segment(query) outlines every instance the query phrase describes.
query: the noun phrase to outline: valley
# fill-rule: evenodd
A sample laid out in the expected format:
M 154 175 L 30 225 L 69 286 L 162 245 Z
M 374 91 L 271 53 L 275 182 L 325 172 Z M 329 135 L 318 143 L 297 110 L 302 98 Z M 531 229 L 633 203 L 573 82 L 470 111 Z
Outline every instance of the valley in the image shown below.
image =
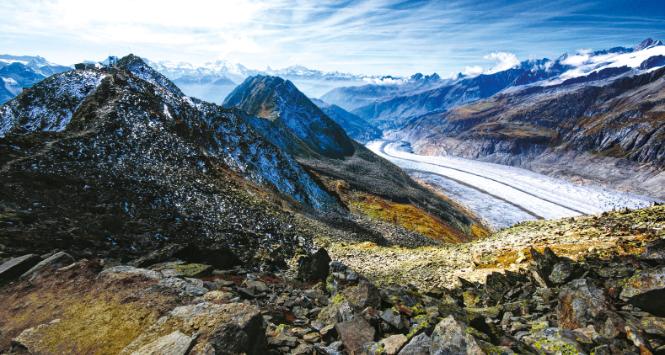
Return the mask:
M 649 206 L 655 199 L 601 188 L 596 186 L 582 186 L 519 168 L 450 156 L 425 156 L 412 153 L 407 143 L 395 141 L 376 140 L 368 143 L 368 148 L 407 171 L 415 178 L 424 182 L 469 208 L 492 227 L 498 229 L 523 221 L 541 219 L 551 219 L 597 213 L 626 208 L 639 208 Z
M 514 63 L 510 68 L 442 77 L 437 74 L 402 77 L 324 72 L 299 66 L 258 72 L 220 60 L 201 66 L 152 62 L 133 54 L 69 67 L 55 66 L 40 57 L 0 56 L 0 76 L 8 93 L 0 92 L 0 149 L 0 354 L 310 355 L 665 354 L 665 44 L 650 38 L 633 47 L 619 47 Z

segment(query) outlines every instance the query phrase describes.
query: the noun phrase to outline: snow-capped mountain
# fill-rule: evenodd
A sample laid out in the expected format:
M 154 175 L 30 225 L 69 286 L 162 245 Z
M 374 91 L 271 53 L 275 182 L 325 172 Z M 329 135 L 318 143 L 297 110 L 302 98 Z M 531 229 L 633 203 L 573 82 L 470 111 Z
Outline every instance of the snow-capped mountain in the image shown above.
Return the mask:
M 655 45 L 641 50 L 623 49 L 600 54 L 589 54 L 558 77 L 526 85 L 514 86 L 488 98 L 411 118 L 403 127 L 391 134 L 410 142 L 417 152 L 432 155 L 451 155 L 522 167 L 553 176 L 597 184 L 659 198 L 665 198 L 665 150 L 663 146 L 665 139 L 665 62 L 658 67 L 643 63 L 656 63 L 665 46 Z M 575 71 L 589 74 L 559 79 L 562 75 Z M 608 59 L 601 62 L 598 57 Z
M 665 45 L 660 41 L 648 39 L 631 48 L 622 47 L 593 51 L 585 50 L 570 54 L 565 54 L 554 60 L 549 59 L 529 60 L 524 61 L 512 68 L 495 73 L 470 76 L 459 74 L 455 79 L 434 81 L 424 87 L 412 84 L 413 80 L 387 85 L 379 85 L 373 84 L 356 87 L 347 87 L 334 89 L 322 96 L 323 100 L 348 110 L 382 129 L 397 129 L 412 118 L 432 112 L 443 111 L 458 105 L 489 97 L 503 90 L 522 87 L 527 85 L 538 86 L 592 82 L 627 75 L 634 75 L 652 70 L 665 65 Z
M 275 69 L 268 67 L 264 70 L 250 69 L 243 65 L 222 60 L 206 63 L 200 66 L 196 66 L 185 62 L 175 63 L 166 61 L 154 62 L 146 60 L 151 66 L 166 76 L 179 86 L 188 95 L 196 97 L 212 102 L 221 103 L 234 87 L 250 76 L 259 75 L 277 76 L 291 81 L 309 97 L 318 97 L 336 87 L 361 85 L 369 83 L 402 82 L 403 78 L 359 75 L 334 71 L 328 72 L 312 69 L 299 65 L 287 67 L 282 69 Z
M 5 102 L 17 95 L 24 89 L 29 87 L 51 75 L 71 69 L 70 67 L 54 64 L 39 56 L 26 56 L 0 55 L 0 104 Z

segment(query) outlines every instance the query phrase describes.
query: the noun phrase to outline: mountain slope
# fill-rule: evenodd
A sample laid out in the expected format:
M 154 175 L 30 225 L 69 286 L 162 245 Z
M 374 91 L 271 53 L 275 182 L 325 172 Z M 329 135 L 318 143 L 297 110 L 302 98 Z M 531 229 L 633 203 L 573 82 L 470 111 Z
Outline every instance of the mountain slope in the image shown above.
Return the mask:
M 364 143 L 382 137 L 382 132 L 378 129 L 361 118 L 347 111 L 336 105 L 330 104 L 318 99 L 312 99 L 312 102 L 318 106 L 324 113 L 344 129 L 349 136 L 359 142 Z
M 27 250 L 37 252 L 58 247 L 80 254 L 99 253 L 120 256 L 139 255 L 170 242 L 195 242 L 212 249 L 218 248 L 228 263 L 247 262 L 272 251 L 275 258 L 287 256 L 308 240 L 297 241 L 304 232 L 295 230 L 293 217 L 275 206 L 282 201 L 312 206 L 323 211 L 337 209 L 337 203 L 295 160 L 258 136 L 235 111 L 187 98 L 175 86 L 136 57 L 128 56 L 119 61 L 118 66 L 99 70 L 79 70 L 58 74 L 31 88 L 0 108 L 0 121 L 4 138 L 0 139 L 1 243 L 15 251 Z
M 661 198 L 665 197 L 664 183 L 665 149 L 662 143 L 665 139 L 665 67 L 636 75 L 623 75 L 616 78 L 590 82 L 582 80 L 547 86 L 535 86 L 506 92 L 488 99 L 440 113 L 429 114 L 412 119 L 402 133 L 418 152 L 430 154 L 450 154 L 531 168 L 537 171 L 576 179 L 597 181 L 612 186 Z
M 416 230 L 412 219 L 429 221 L 437 227 L 424 233 L 431 237 L 448 241 L 468 240 L 483 232 L 475 220 L 457 206 L 443 200 L 409 178 L 407 174 L 391 163 L 379 157 L 361 145 L 349 139 L 341 128 L 329 118 L 291 83 L 280 78 L 257 76 L 246 80 L 226 100 L 227 105 L 237 104 L 239 108 L 249 113 L 248 122 L 269 141 L 295 155 L 299 162 L 321 179 L 331 191 L 335 192 L 352 213 L 356 213 L 386 222 L 398 224 Z M 310 131 L 315 127 L 325 127 L 328 131 L 327 136 L 339 137 L 332 140 L 318 140 L 324 149 L 315 144 L 322 130 Z M 409 218 L 398 218 L 406 211 Z M 338 154 L 343 146 L 345 154 Z
M 232 92 L 225 100 L 224 105 L 237 107 L 252 115 L 269 120 L 285 127 L 303 142 L 313 151 L 327 157 L 337 158 L 351 155 L 354 150 L 353 143 L 340 126 L 328 117 L 290 82 L 277 77 L 261 76 L 255 76 L 247 79 Z

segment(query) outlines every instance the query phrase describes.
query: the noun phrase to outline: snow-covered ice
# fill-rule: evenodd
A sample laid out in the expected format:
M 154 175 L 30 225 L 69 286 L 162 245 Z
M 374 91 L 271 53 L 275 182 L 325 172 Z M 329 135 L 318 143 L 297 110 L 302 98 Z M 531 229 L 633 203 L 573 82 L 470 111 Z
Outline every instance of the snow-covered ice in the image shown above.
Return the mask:
M 424 156 L 411 153 L 406 145 L 401 143 L 384 141 L 374 141 L 367 144 L 368 148 L 419 178 L 439 187 L 452 198 L 469 208 L 495 228 L 501 228 L 523 220 L 538 218 L 551 219 L 586 214 L 593 214 L 615 209 L 645 207 L 651 204 L 655 199 L 606 189 L 598 187 L 577 185 L 567 181 L 550 177 L 527 170 L 514 167 L 448 156 Z M 503 214 L 496 208 L 487 204 L 503 206 L 505 213 Z

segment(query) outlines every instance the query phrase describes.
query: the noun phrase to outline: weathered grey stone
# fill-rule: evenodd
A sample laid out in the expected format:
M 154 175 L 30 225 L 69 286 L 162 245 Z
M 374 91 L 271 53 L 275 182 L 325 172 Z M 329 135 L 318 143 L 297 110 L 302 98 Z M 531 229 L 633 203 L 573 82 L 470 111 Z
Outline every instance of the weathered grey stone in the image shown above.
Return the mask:
M 406 336 L 402 334 L 395 334 L 397 335 L 392 335 L 386 338 L 381 340 L 379 343 L 382 345 L 383 349 L 387 355 L 393 355 L 397 354 L 402 347 L 408 340 Z
M 644 260 L 659 261 L 665 261 L 665 238 L 661 238 L 651 242 L 645 247 L 645 251 L 639 257 Z
M 359 311 L 368 307 L 379 308 L 381 301 L 381 296 L 379 290 L 372 284 L 368 281 L 362 279 L 357 285 L 348 287 L 342 291 L 344 297 L 351 305 L 355 310 Z
M 158 280 L 162 278 L 162 274 L 156 271 L 140 268 L 129 266 L 121 265 L 123 266 L 116 266 L 105 269 L 100 272 L 98 276 L 99 278 L 118 279 L 122 279 L 132 277 L 142 277 L 148 279 Z
M 474 337 L 465 330 L 467 326 L 463 323 L 456 320 L 452 316 L 448 316 L 439 322 L 436 326 L 432 334 L 432 345 L 430 351 L 431 354 L 484 354 Z
M 179 278 L 175 277 L 167 277 L 160 280 L 158 284 L 159 286 L 172 289 L 178 292 L 182 296 L 202 296 L 209 291 L 203 286 L 203 282 L 201 280 L 188 278 L 184 279 Z
M 391 309 L 387 309 L 380 313 L 380 318 L 397 330 L 404 328 L 404 326 L 402 322 L 402 318 L 400 314 L 396 312 Z
M 345 348 L 349 354 L 359 354 L 362 352 L 364 345 L 374 340 L 375 330 L 367 321 L 360 317 L 357 317 L 349 321 L 337 323 L 335 327 Z
M 191 346 L 194 338 L 186 335 L 179 331 L 174 331 L 174 332 L 159 338 L 153 342 L 145 345 L 138 350 L 132 353 L 132 355 L 161 355 L 165 354 L 174 355 L 186 355 Z
M 35 254 L 28 254 L 19 257 L 13 258 L 0 265 L 0 284 L 10 281 L 18 277 L 40 262 L 41 258 Z
M 399 351 L 398 355 L 428 355 L 430 350 L 431 344 L 432 343 L 431 338 L 424 333 L 422 333 L 415 336 Z
M 562 288 L 559 294 L 559 303 L 556 310 L 560 328 L 573 329 L 582 328 L 594 323 L 602 317 L 610 308 L 609 303 L 604 291 L 586 279 L 577 279 L 569 283 Z
M 153 342 L 157 339 L 171 333 L 176 330 L 186 334 L 198 334 L 197 342 L 206 342 L 210 344 L 217 354 L 233 354 L 237 353 L 258 354 L 264 354 L 266 349 L 265 330 L 262 316 L 259 309 L 252 305 L 241 303 L 214 304 L 206 302 L 177 307 L 138 337 L 123 350 L 122 354 L 130 354 Z
M 45 259 L 41 261 L 27 271 L 21 275 L 21 278 L 27 278 L 31 276 L 36 274 L 46 268 L 50 267 L 57 268 L 71 264 L 75 261 L 73 257 L 64 251 L 60 251 Z
M 643 310 L 662 317 L 665 316 L 665 266 L 661 266 L 655 268 L 639 271 L 629 279 L 625 280 L 623 289 L 619 296 L 624 300 L 638 307 Z
M 585 354 L 584 349 L 576 340 L 576 335 L 571 331 L 558 328 L 548 328 L 537 332 L 528 334 L 522 338 L 523 341 L 534 348 L 540 353 L 547 354 Z
M 559 285 L 563 284 L 568 281 L 573 277 L 574 270 L 573 263 L 566 259 L 562 259 L 554 265 L 551 272 L 549 276 L 549 280 L 555 285 Z

